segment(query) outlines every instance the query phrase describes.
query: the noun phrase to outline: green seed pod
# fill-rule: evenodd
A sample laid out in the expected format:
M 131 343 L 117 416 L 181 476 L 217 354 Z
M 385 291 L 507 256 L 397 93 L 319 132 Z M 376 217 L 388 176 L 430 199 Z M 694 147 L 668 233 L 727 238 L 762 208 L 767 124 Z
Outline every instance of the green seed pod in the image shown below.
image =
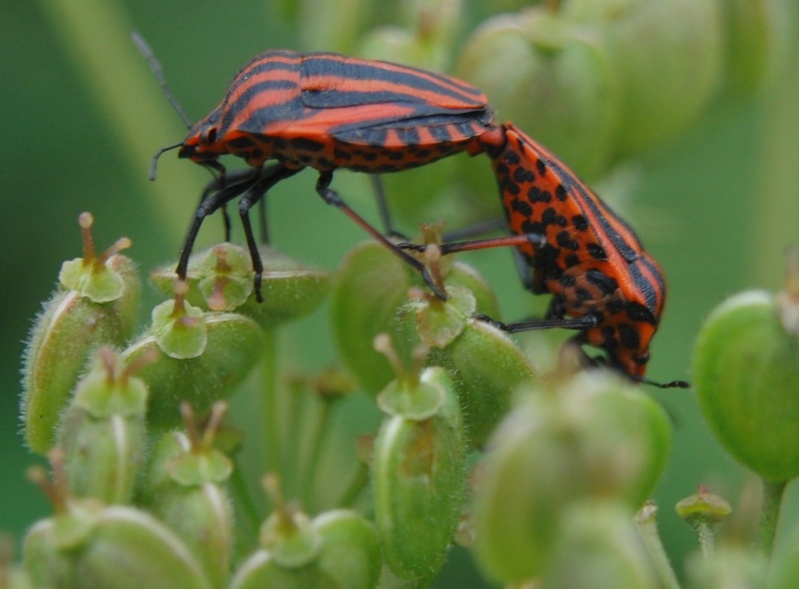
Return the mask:
M 39 469 L 31 474 L 53 501 L 56 513 L 53 517 L 40 521 L 32 527 L 25 539 L 24 548 L 25 566 L 34 587 L 51 587 L 61 589 L 132 589 L 141 587 L 170 589 L 175 587 L 207 589 L 211 587 L 203 577 L 201 568 L 189 551 L 174 533 L 147 513 L 130 507 L 120 506 L 105 507 L 94 499 L 74 499 L 66 495 L 66 484 L 62 463 L 57 456 L 52 459 L 57 478 L 54 485 L 48 483 L 43 472 Z
M 80 218 L 84 244 L 84 257 L 64 263 L 60 275 L 61 287 L 44 306 L 33 327 L 25 352 L 21 408 L 27 445 L 35 452 L 46 453 L 53 445 L 60 416 L 91 352 L 100 344 L 120 346 L 131 336 L 141 287 L 134 264 L 130 259 L 116 252 L 130 245 L 130 240 L 121 239 L 100 256 L 96 255 L 90 230 L 93 217 L 85 212 Z
M 141 380 L 131 376 L 132 370 L 121 366 L 116 355 L 107 348 L 100 348 L 93 367 L 78 384 L 74 397 L 63 419 L 58 440 L 64 454 L 65 467 L 69 473 L 69 492 L 74 497 L 93 497 L 108 505 L 129 503 L 133 495 L 134 487 L 143 459 L 146 431 L 144 422 L 147 399 L 147 388 Z
M 372 524 L 356 513 L 348 510 L 334 510 L 315 517 L 312 525 L 322 538 L 322 546 L 318 559 L 318 567 L 323 576 L 331 581 L 331 586 L 337 589 L 370 589 L 376 587 L 380 576 L 381 566 L 380 550 L 375 530 Z
M 660 587 L 648 562 L 648 557 L 634 524 L 634 513 L 626 504 L 609 501 L 587 501 L 570 506 L 563 515 L 562 530 L 559 539 L 543 577 L 542 587 L 549 589 L 573 589 L 579 587 L 598 587 L 636 589 L 655 589 Z
M 533 379 L 535 371 L 525 356 L 505 334 L 484 322 L 473 319 L 475 312 L 485 312 L 478 308 L 472 292 L 460 286 L 446 286 L 449 299 L 445 302 L 425 293 L 407 307 L 414 310 L 418 333 L 422 342 L 430 348 L 425 365 L 445 367 L 456 386 L 471 446 L 481 446 L 498 421 L 508 410 L 510 393 L 518 384 Z
M 280 491 L 278 478 L 273 475 L 264 477 L 264 485 L 276 509 L 263 525 L 260 532 L 260 548 L 242 563 L 231 582 L 230 589 L 254 589 L 264 587 L 272 589 L 370 589 L 376 586 L 381 568 L 380 553 L 374 528 L 365 519 L 350 510 L 335 510 L 321 515 L 312 521 L 294 505 L 285 502 Z
M 333 292 L 331 310 L 333 331 L 339 352 L 347 368 L 352 372 L 366 392 L 375 395 L 395 376 L 391 366 L 384 356 L 373 349 L 372 342 L 379 333 L 389 333 L 401 356 L 406 360 L 410 357 L 410 347 L 406 342 L 413 341 L 413 325 L 397 322 L 397 314 L 407 298 L 407 292 L 412 283 L 411 277 L 403 262 L 378 243 L 367 242 L 352 249 L 345 258 L 339 270 Z
M 189 406 L 185 403 L 182 408 L 187 427 L 188 435 L 178 432 L 171 432 L 164 435 L 153 450 L 147 478 L 143 491 L 149 511 L 177 533 L 203 566 L 207 578 L 213 587 L 221 587 L 226 582 L 230 565 L 233 540 L 233 517 L 231 505 L 225 486 L 233 468 L 231 460 L 213 447 L 214 437 L 226 409 L 224 403 L 218 402 L 214 407 L 211 418 L 201 438 Z
M 443 402 L 435 416 L 420 420 L 398 415 L 386 418 L 375 442 L 372 470 L 373 477 L 375 520 L 385 560 L 394 574 L 405 580 L 429 581 L 441 568 L 460 517 L 465 481 L 465 439 L 460 409 L 454 387 L 443 368 L 427 368 L 419 378 L 419 383 L 442 391 Z
M 796 333 L 791 326 L 791 309 L 799 309 L 799 303 L 789 297 L 780 298 L 761 291 L 749 291 L 733 296 L 713 311 L 697 337 L 694 356 L 694 382 L 701 411 L 718 440 L 733 457 L 765 479 L 773 482 L 788 481 L 799 476 L 799 382 L 799 347 Z
M 62 589 L 82 588 L 78 564 L 74 556 L 74 548 L 78 546 L 88 532 L 96 516 L 94 512 L 102 509 L 101 504 L 92 499 L 84 502 L 70 502 L 71 512 L 36 522 L 28 531 L 23 544 L 24 565 L 32 586 L 36 588 L 42 587 Z
M 211 588 L 211 584 L 205 579 L 200 565 L 182 541 L 168 528 L 147 513 L 128 507 L 108 507 L 100 513 L 91 532 L 82 547 L 78 564 L 82 589 L 138 589 L 142 587 L 172 589 L 176 587 L 187 588 Z
M 661 0 L 654 2 L 647 0 L 572 0 L 563 4 L 562 17 L 575 23 L 591 27 L 604 36 L 613 69 L 618 75 L 622 93 L 616 149 L 622 157 L 636 154 L 679 131 L 696 118 L 714 96 L 723 78 L 723 41 L 721 3 L 715 0 Z
M 570 505 L 587 498 L 622 502 L 632 509 L 639 508 L 654 486 L 666 462 L 670 438 L 668 419 L 656 403 L 616 375 L 591 371 L 541 389 L 520 389 L 518 405 L 499 426 L 489 442 L 489 449 L 474 498 L 474 521 L 477 534 L 477 554 L 485 570 L 493 577 L 507 582 L 531 578 L 543 574 L 562 527 L 562 517 Z
M 602 35 L 589 27 L 577 27 L 546 7 L 536 7 L 519 14 L 497 16 L 487 21 L 473 34 L 460 57 L 456 73 L 485 91 L 503 120 L 512 120 L 538 140 L 552 149 L 584 177 L 595 178 L 606 170 L 614 154 L 614 147 L 621 114 L 622 91 L 620 82 Z M 497 189 L 483 180 L 485 194 L 493 194 Z M 468 177 L 473 181 L 479 181 L 474 172 Z
M 735 95 L 747 95 L 757 91 L 766 77 L 774 73 L 775 63 L 778 59 L 784 35 L 780 21 L 782 16 L 778 1 L 770 0 L 731 0 L 720 3 L 724 13 L 727 65 L 726 74 L 728 91 Z
M 188 291 L 185 299 L 195 306 L 215 311 L 235 311 L 253 319 L 265 329 L 272 329 L 282 324 L 309 314 L 321 304 L 330 289 L 330 277 L 328 272 L 306 267 L 266 246 L 260 246 L 259 251 L 264 267 L 261 286 L 262 302 L 258 302 L 253 291 L 253 268 L 248 254 L 242 247 L 227 243 L 222 243 L 190 256 L 187 275 Z M 152 273 L 151 280 L 160 291 L 168 295 L 172 293 L 175 279 L 174 268 L 166 265 Z
M 166 428 L 177 425 L 180 421 L 179 405 L 182 401 L 189 402 L 200 414 L 208 411 L 214 401 L 229 396 L 240 382 L 244 380 L 258 358 L 263 345 L 263 334 L 261 329 L 253 320 L 235 313 L 204 313 L 179 329 L 187 328 L 189 338 L 166 338 L 170 345 L 166 350 L 161 347 L 164 339 L 157 329 L 151 330 L 126 349 L 122 355 L 126 363 L 136 362 L 141 356 L 157 352 L 157 358 L 138 373 L 139 377 L 147 383 L 150 393 L 148 404 L 148 423 L 152 426 Z M 170 357 L 169 352 L 177 351 L 190 357 Z M 205 337 L 193 337 L 192 332 L 204 333 Z M 173 323 L 179 323 L 174 319 L 168 319 Z M 199 350 L 199 356 L 191 356 Z
M 455 383 L 463 412 L 469 443 L 472 447 L 481 447 L 498 423 L 509 409 L 511 392 L 518 386 L 535 378 L 535 370 L 526 356 L 505 334 L 482 321 L 471 321 L 456 340 L 445 348 L 432 348 L 425 362 L 429 365 L 437 365 L 445 368 Z
M 453 40 L 461 14 L 461 0 L 412 0 L 398 3 L 401 11 L 402 26 L 389 26 L 375 29 L 365 37 L 360 46 L 359 54 L 372 59 L 391 61 L 435 71 L 445 71 L 449 61 Z

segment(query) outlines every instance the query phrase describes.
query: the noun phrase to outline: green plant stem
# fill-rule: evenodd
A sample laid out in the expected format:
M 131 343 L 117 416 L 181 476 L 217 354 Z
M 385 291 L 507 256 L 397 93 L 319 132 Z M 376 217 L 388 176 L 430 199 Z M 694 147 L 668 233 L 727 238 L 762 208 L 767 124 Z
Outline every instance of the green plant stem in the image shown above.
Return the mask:
M 280 473 L 281 467 L 280 404 L 277 374 L 277 336 L 274 330 L 265 330 L 265 337 L 261 363 L 262 405 L 262 417 L 261 422 L 263 439 L 264 473 Z
M 350 482 L 341 498 L 336 505 L 343 508 L 351 508 L 369 482 L 369 468 L 366 464 L 360 463 Z
M 300 474 L 301 485 L 300 490 L 305 505 L 312 506 L 311 501 L 314 483 L 316 478 L 322 451 L 323 444 L 330 421 L 334 400 L 321 399 L 321 407 L 316 416 L 307 437 L 310 441 L 310 450 L 302 472 Z
M 698 523 L 695 528 L 702 553 L 705 558 L 712 556 L 715 552 L 715 533 L 711 524 L 703 521 Z
M 657 507 L 651 502 L 645 505 L 637 514 L 636 521 L 640 535 L 649 554 L 654 567 L 664 589 L 680 589 L 679 583 L 667 555 L 658 532 L 656 519 Z
M 149 197 L 149 202 L 159 214 L 153 216 L 154 222 L 162 224 L 161 230 L 169 232 L 184 232 L 187 220 L 187 211 L 196 206 L 196 194 L 200 191 L 190 188 L 198 184 L 199 173 L 192 170 L 192 166 L 176 166 L 154 183 L 147 181 L 147 168 L 154 152 L 160 146 L 173 143 L 187 132 L 164 97 L 144 58 L 136 50 L 131 40 L 132 24 L 123 4 L 117 0 L 39 0 L 43 14 L 48 18 L 54 31 L 59 35 L 106 119 L 117 143 L 116 150 L 128 163 L 134 178 L 139 180 L 139 192 Z
M 757 215 L 753 218 L 754 234 L 747 240 L 752 244 L 749 262 L 753 283 L 775 288 L 780 287 L 784 272 L 784 248 L 790 244 L 797 245 L 796 221 L 799 217 L 799 201 L 796 190 L 799 180 L 799 168 L 796 164 L 796 155 L 799 150 L 799 76 L 796 65 L 799 54 L 799 10 L 789 2 L 785 2 L 782 26 L 787 28 L 785 35 L 788 44 L 780 71 L 776 72 L 762 99 L 759 145 L 757 149 L 756 169 L 758 174 L 757 195 Z
M 241 525 L 237 526 L 237 532 L 243 532 L 246 537 L 238 536 L 235 546 L 242 557 L 252 551 L 257 544 L 261 518 L 248 486 L 244 477 L 244 467 L 240 460 L 236 460 L 230 480 L 230 489 L 240 513 Z
M 758 547 L 762 554 L 768 559 L 772 556 L 773 549 L 783 497 L 787 482 L 771 482 L 763 480 L 763 503 L 759 527 L 758 540 Z

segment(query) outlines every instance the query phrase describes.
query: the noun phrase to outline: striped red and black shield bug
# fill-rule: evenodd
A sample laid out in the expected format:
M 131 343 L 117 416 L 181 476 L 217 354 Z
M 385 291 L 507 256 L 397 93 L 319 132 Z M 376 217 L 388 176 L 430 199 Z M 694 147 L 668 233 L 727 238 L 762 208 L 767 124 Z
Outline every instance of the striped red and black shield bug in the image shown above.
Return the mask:
M 515 246 L 531 272 L 525 286 L 535 294 L 550 293 L 553 297 L 545 319 L 506 324 L 491 322 L 509 332 L 558 327 L 580 330 L 573 340 L 580 344 L 586 344 L 605 350 L 609 364 L 637 381 L 644 382 L 650 343 L 658 327 L 665 305 L 666 285 L 661 268 L 644 249 L 634 231 L 617 215 L 561 161 L 550 152 L 514 126 L 509 123 L 502 126 L 501 141 L 496 133 L 484 135 L 484 147 L 492 162 L 511 236 L 441 245 L 443 253 L 492 247 Z M 685 387 L 687 383 L 676 381 L 656 386 Z
M 427 164 L 458 152 L 481 153 L 480 135 L 494 128 L 492 112 L 483 93 L 465 82 L 440 74 L 387 62 L 359 59 L 331 53 L 301 53 L 277 49 L 257 55 L 235 75 L 221 103 L 204 118 L 192 126 L 183 142 L 161 149 L 154 158 L 150 177 L 154 177 L 156 159 L 167 150 L 178 149 L 178 157 L 189 159 L 219 173 L 218 190 L 208 192 L 199 205 L 185 241 L 177 269 L 178 277 L 185 279 L 190 252 L 204 218 L 239 197 L 239 210 L 253 263 L 257 295 L 263 269 L 249 220 L 249 211 L 274 185 L 309 166 L 320 172 L 315 191 L 329 204 L 336 206 L 423 275 L 437 295 L 446 298 L 428 274 L 422 262 L 398 248 L 347 205 L 330 186 L 335 169 L 345 169 L 376 174 L 400 171 Z M 228 154 L 242 158 L 254 170 L 236 176 L 235 182 L 225 182 L 225 168 L 218 158 Z M 158 76 L 163 79 L 150 51 L 144 48 Z
M 207 117 L 192 125 L 183 141 L 159 150 L 153 158 L 152 178 L 159 155 L 176 148 L 178 154 L 220 174 L 204 193 L 186 238 L 176 271 L 185 280 L 190 252 L 204 218 L 239 197 L 239 211 L 253 263 L 257 297 L 263 268 L 249 219 L 249 211 L 274 185 L 309 166 L 320 172 L 315 191 L 328 203 L 336 206 L 420 273 L 438 297 L 447 298 L 423 263 L 390 241 L 353 210 L 330 187 L 334 170 L 343 169 L 377 174 L 411 169 L 463 151 L 473 155 L 484 152 L 491 158 L 512 237 L 451 245 L 446 251 L 515 245 L 532 271 L 528 286 L 534 294 L 550 293 L 554 296 L 546 320 L 500 325 L 508 331 L 560 327 L 580 330 L 576 341 L 606 350 L 610 365 L 643 382 L 651 340 L 662 316 L 666 287 L 661 270 L 626 223 L 617 216 L 558 159 L 511 124 L 497 126 L 484 94 L 469 84 L 445 75 L 391 63 L 353 58 L 331 53 L 301 53 L 277 49 L 256 56 L 236 74 L 220 104 Z M 253 169 L 227 177 L 219 158 L 225 154 L 240 157 Z M 153 54 L 139 37 L 137 41 L 174 105 Z M 683 386 L 679 381 L 664 386 Z

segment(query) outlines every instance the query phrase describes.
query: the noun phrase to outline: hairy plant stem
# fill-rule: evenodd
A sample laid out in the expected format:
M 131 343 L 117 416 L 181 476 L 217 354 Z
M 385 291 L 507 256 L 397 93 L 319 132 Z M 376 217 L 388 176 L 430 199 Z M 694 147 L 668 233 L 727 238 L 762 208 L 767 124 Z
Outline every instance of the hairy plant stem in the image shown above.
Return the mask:
M 281 473 L 281 454 L 280 419 L 281 411 L 277 373 L 277 333 L 273 330 L 265 330 L 265 336 L 260 369 L 260 381 L 262 388 L 262 415 L 261 419 L 264 466 L 264 473 Z
M 787 482 L 770 482 L 763 479 L 763 502 L 758 534 L 758 547 L 762 554 L 768 559 L 772 556 L 773 549 L 783 497 Z
M 656 519 L 657 507 L 649 501 L 636 515 L 636 521 L 640 535 L 643 541 L 657 574 L 664 589 L 680 589 L 679 583 L 667 555 L 658 532 Z

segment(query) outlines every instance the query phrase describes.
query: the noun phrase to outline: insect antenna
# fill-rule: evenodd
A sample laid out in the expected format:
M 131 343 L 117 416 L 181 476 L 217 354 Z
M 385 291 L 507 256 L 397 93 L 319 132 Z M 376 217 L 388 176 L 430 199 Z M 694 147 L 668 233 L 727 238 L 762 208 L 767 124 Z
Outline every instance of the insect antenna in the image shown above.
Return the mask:
M 171 150 L 181 147 L 183 143 L 179 143 L 159 149 L 155 154 L 152 159 L 149 172 L 149 180 L 154 181 L 156 177 L 156 173 L 157 163 L 160 156 L 164 153 Z
M 131 33 L 131 39 L 144 58 L 148 61 L 150 67 L 167 99 L 179 115 L 187 127 L 191 129 L 193 123 L 175 97 L 172 93 L 167 82 L 161 66 L 158 60 L 149 45 L 140 33 L 135 31 Z M 161 151 L 165 151 L 171 148 L 167 148 Z
M 635 380 L 642 383 L 662 389 L 675 388 L 679 388 L 686 389 L 691 387 L 690 383 L 686 381 L 681 380 L 677 380 L 663 383 L 659 383 L 645 378 L 640 378 L 636 377 Z

